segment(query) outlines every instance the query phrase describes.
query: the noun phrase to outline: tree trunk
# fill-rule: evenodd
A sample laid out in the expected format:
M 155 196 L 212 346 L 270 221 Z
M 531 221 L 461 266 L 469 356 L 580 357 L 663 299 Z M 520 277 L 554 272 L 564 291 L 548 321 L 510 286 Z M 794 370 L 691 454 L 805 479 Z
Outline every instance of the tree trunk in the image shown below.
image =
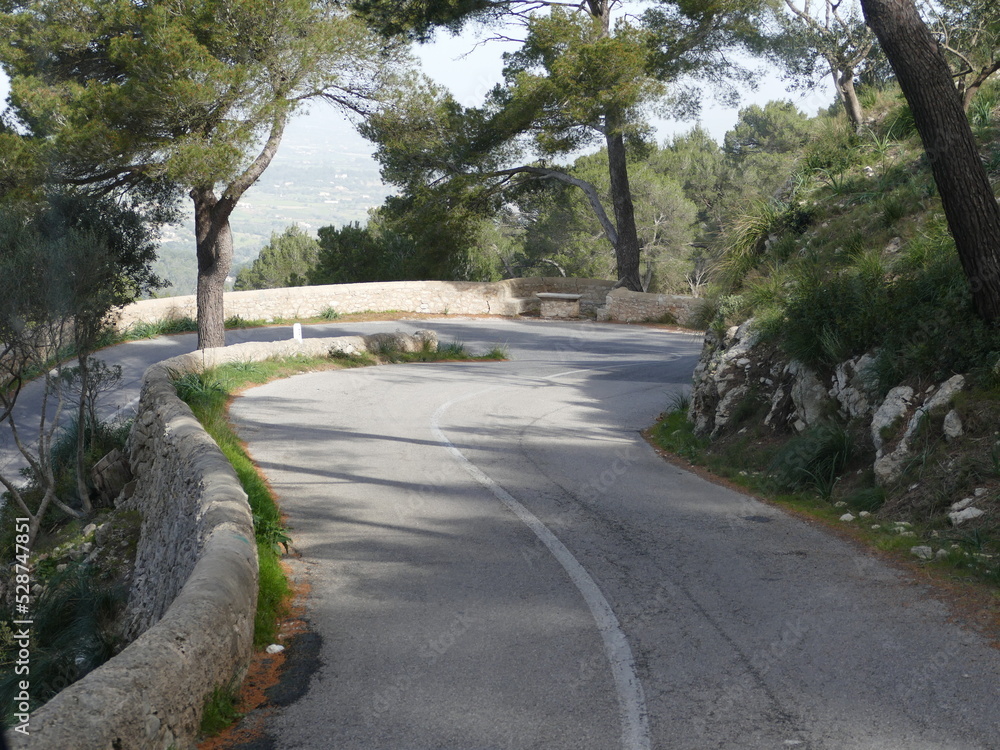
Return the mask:
M 83 353 L 78 359 L 80 382 L 80 399 L 77 411 L 76 479 L 77 491 L 81 501 L 84 513 L 89 514 L 93 509 L 90 499 L 90 492 L 85 470 L 87 439 L 88 428 L 94 428 L 88 424 L 87 400 L 86 395 L 89 384 L 89 354 Z
M 966 87 L 962 93 L 963 101 L 963 107 L 967 113 L 972 102 L 978 92 L 984 83 L 991 77 L 1000 70 L 1000 60 L 991 62 L 989 65 L 984 66 L 974 78 L 972 82 Z
M 194 203 L 196 243 L 198 266 L 197 295 L 198 349 L 225 347 L 225 319 L 223 297 L 225 281 L 232 267 L 233 247 L 229 217 L 236 203 L 223 197 L 220 201 L 210 187 L 190 191 Z
M 849 120 L 855 133 L 860 133 L 863 123 L 863 111 L 854 84 L 854 70 L 851 68 L 840 71 L 834 70 L 834 78 Z
M 643 291 L 639 269 L 640 248 L 628 175 L 624 139 L 621 133 L 609 126 L 606 142 L 608 154 L 611 194 L 617 231 L 617 239 L 615 249 L 618 280 L 627 288 L 633 291 Z
M 976 312 L 987 321 L 1000 320 L 1000 210 L 982 162 L 960 97 L 953 83 L 950 68 L 911 0 L 860 0 L 866 20 L 878 38 L 892 66 L 913 114 L 927 154 L 964 271 L 969 283 Z

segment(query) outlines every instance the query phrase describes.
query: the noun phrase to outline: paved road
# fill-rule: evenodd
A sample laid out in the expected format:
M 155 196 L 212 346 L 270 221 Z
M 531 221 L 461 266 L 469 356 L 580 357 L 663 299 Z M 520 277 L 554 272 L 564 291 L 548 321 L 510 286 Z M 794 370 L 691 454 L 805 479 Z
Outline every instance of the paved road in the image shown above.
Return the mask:
M 197 347 L 197 336 L 192 333 L 130 342 L 105 349 L 94 356 L 110 365 L 116 364 L 122 366 L 122 378 L 116 391 L 101 397 L 99 410 L 103 418 L 112 419 L 119 415 L 126 418 L 132 417 L 138 400 L 142 374 L 149 366 L 168 358 L 195 351 Z M 304 326 L 304 336 L 317 338 L 334 336 L 363 335 L 381 331 L 401 330 L 409 332 L 427 326 L 418 321 L 377 321 L 338 323 Z M 18 399 L 15 418 L 23 439 L 33 443 L 37 438 L 37 415 L 41 413 L 44 385 L 39 379 L 26 385 Z M 292 329 L 289 325 L 226 331 L 226 343 L 230 345 L 251 341 L 273 341 L 292 338 Z M 14 477 L 24 462 L 15 447 L 7 424 L 0 425 L 0 471 Z M 454 329 L 457 334 L 464 332 L 464 325 L 459 321 L 440 321 L 445 329 Z M 73 417 L 69 408 L 61 417 L 60 424 L 64 424 Z
M 1000 747 L 1000 653 L 949 620 L 949 613 L 922 585 L 820 529 L 662 462 L 637 434 L 689 380 L 700 342 L 692 337 L 618 326 L 492 321 L 434 321 L 430 326 L 473 345 L 507 342 L 512 361 L 501 363 L 406 365 L 304 375 L 253 389 L 236 402 L 231 413 L 280 497 L 310 581 L 307 616 L 320 639 L 316 670 L 301 696 L 267 723 L 273 747 L 381 750 L 663 749 L 956 750 Z

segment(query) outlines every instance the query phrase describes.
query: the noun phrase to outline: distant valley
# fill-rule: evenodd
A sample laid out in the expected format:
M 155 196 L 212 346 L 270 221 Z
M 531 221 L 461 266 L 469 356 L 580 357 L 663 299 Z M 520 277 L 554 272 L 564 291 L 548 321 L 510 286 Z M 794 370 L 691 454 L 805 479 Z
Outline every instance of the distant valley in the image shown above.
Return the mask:
M 234 212 L 231 223 L 234 235 L 234 277 L 239 268 L 252 262 L 274 232 L 279 233 L 293 223 L 314 234 L 319 227 L 357 221 L 364 224 L 370 208 L 380 205 L 391 190 L 381 182 L 378 166 L 371 157 L 372 146 L 335 112 L 326 107 L 292 121 L 276 157 L 259 182 L 246 193 Z M 158 296 L 173 296 L 194 293 L 196 285 L 196 264 L 193 219 L 187 209 L 185 220 L 180 225 L 164 227 L 155 269 L 158 274 L 171 282 L 171 286 L 160 291 Z

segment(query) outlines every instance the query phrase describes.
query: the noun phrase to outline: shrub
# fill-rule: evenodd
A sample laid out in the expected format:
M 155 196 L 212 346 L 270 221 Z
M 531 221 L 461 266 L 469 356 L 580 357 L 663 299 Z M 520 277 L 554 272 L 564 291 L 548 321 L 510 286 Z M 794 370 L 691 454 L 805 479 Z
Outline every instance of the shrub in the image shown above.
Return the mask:
M 772 478 L 782 490 L 813 489 L 825 499 L 830 499 L 839 474 L 851 458 L 853 442 L 851 434 L 841 425 L 827 421 L 811 427 L 805 432 L 789 440 L 777 453 L 771 463 L 770 470 Z

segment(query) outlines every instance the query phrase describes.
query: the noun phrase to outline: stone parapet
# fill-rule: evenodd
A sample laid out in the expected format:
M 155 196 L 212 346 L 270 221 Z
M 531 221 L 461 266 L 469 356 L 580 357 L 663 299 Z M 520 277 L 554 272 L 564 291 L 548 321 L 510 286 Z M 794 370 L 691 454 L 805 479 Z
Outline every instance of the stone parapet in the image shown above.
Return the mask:
M 410 313 L 514 316 L 527 312 L 537 312 L 539 302 L 534 293 L 541 291 L 581 294 L 581 311 L 595 313 L 615 284 L 611 281 L 554 277 L 548 278 L 535 277 L 494 282 L 403 281 L 284 288 L 226 293 L 224 299 L 225 316 L 238 316 L 247 320 L 306 319 L 332 310 L 342 314 L 365 312 L 397 311 Z M 118 325 L 122 330 L 138 322 L 150 323 L 171 318 L 196 317 L 196 299 L 193 295 L 139 301 L 126 307 L 121 313 Z
M 688 296 L 645 293 L 634 292 L 623 288 L 616 288 L 607 295 L 605 308 L 599 314 L 599 319 L 623 322 L 661 322 L 669 318 L 681 325 L 689 325 L 700 299 Z

